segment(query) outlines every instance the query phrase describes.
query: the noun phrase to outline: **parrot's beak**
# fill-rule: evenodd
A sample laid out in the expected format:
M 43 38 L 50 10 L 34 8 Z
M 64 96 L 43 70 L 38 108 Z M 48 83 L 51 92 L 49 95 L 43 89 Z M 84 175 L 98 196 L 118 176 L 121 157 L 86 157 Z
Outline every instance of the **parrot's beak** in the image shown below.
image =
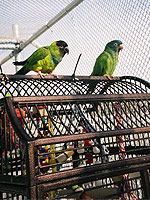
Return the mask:
M 119 47 L 119 50 L 123 50 L 123 46 L 121 44 Z
M 69 50 L 68 47 L 65 47 L 64 50 L 65 53 L 69 54 Z

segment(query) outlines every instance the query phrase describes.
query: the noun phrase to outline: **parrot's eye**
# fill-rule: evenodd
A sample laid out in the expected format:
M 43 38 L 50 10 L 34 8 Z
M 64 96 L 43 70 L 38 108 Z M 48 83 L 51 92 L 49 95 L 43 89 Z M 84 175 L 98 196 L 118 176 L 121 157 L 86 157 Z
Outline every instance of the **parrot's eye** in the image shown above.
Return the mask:
M 117 46 L 119 44 L 115 43 L 114 42 L 114 46 Z

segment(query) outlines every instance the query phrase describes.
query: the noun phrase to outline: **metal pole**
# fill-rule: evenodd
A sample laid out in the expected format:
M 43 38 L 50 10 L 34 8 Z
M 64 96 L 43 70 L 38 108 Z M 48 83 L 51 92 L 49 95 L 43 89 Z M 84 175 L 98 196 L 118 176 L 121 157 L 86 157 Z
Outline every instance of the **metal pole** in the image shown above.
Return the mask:
M 26 41 L 22 44 L 20 46 L 18 50 L 17 51 L 13 51 L 6 57 L 0 62 L 0 65 L 4 64 L 6 62 L 10 59 L 17 53 L 21 51 L 34 40 L 42 34 L 57 22 L 71 11 L 83 1 L 85 0 L 75 0 L 73 1 L 61 11 L 53 18 L 45 25 L 41 28 L 35 33 Z
M 20 61 L 20 53 L 16 54 L 15 55 L 15 61 Z M 16 72 L 20 69 L 19 68 L 16 64 L 15 68 Z
M 17 40 L 19 39 L 19 28 L 18 24 L 13 24 L 12 27 L 13 34 L 13 38 Z M 15 61 L 19 61 L 20 59 L 20 53 L 16 53 L 15 56 Z M 15 66 L 16 72 L 19 70 L 19 67 L 17 66 Z M 17 45 L 15 45 L 16 47 L 17 50 Z

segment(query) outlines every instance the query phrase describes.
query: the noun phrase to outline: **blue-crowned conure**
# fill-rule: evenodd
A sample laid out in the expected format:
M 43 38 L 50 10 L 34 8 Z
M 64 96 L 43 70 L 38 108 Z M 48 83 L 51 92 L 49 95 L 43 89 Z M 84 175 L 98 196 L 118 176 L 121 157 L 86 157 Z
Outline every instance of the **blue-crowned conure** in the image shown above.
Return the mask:
M 112 76 L 115 70 L 116 66 L 118 62 L 118 57 L 120 50 L 124 49 L 123 48 L 122 43 L 120 40 L 114 40 L 110 42 L 105 46 L 105 47 L 104 51 L 97 57 L 93 70 L 91 74 L 91 76 L 105 76 L 110 79 L 111 79 Z M 92 93 L 96 85 L 97 84 L 90 84 L 89 87 L 89 93 Z
M 23 65 L 23 67 L 15 74 L 18 75 L 24 75 L 27 73 L 31 71 L 33 71 L 37 72 L 40 76 L 42 79 L 45 73 L 46 74 L 50 74 L 54 71 L 56 67 L 62 60 L 62 59 L 66 53 L 69 53 L 69 51 L 67 43 L 61 40 L 60 41 L 56 41 L 54 42 L 49 46 L 45 46 L 38 49 L 28 58 L 26 60 L 19 62 L 14 62 L 15 65 Z

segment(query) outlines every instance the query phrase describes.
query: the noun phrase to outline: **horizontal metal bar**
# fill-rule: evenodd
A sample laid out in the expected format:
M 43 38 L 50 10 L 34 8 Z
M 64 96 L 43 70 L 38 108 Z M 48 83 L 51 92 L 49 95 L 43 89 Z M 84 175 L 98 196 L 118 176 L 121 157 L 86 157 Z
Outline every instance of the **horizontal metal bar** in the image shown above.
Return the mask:
M 128 155 L 133 155 L 133 154 L 138 156 L 139 155 L 146 155 L 148 154 L 149 156 L 150 152 L 150 147 L 148 146 L 133 146 L 129 145 L 131 146 L 126 146 L 125 149 L 126 151 L 124 152 Z M 109 146 L 111 147 L 107 147 L 109 151 L 110 154 L 118 154 L 119 150 L 119 147 L 115 147 Z M 145 140 L 146 140 L 146 138 L 142 138 Z
M 98 101 L 105 102 L 112 101 L 137 100 L 145 100 L 150 99 L 150 93 L 148 94 L 144 93 L 142 94 L 110 94 L 102 95 L 104 94 L 98 95 L 67 95 L 63 96 L 59 95 L 49 96 L 42 96 L 34 97 L 36 96 L 28 97 L 15 97 L 13 98 L 13 102 L 18 102 L 23 104 L 26 103 L 43 103 L 50 102 L 59 103 L 78 102 L 78 103 L 82 102 L 87 103 L 93 101 Z
M 130 165 L 133 166 L 137 164 L 139 165 L 144 163 L 146 165 L 147 162 L 150 167 L 150 156 L 141 156 L 143 157 L 138 157 L 124 160 L 120 160 L 112 162 L 111 162 L 104 164 L 98 164 L 90 166 L 87 166 L 79 168 L 74 169 L 70 169 L 68 173 L 68 170 L 43 176 L 38 176 L 37 179 L 37 183 L 43 183 L 48 181 L 52 181 L 65 178 L 68 178 L 80 175 L 88 174 L 104 170 L 104 171 L 107 170 L 111 169 L 122 168 Z M 122 173 L 126 173 L 125 171 Z M 114 176 L 113 173 L 112 176 Z
M 86 172 L 87 166 L 85 170 L 84 168 L 84 175 L 81 173 L 78 174 L 78 176 L 73 176 L 70 178 L 65 178 L 60 180 L 56 180 L 53 182 L 49 183 L 45 184 L 47 183 L 42 184 L 43 191 L 47 191 L 54 190 L 59 188 L 63 188 L 67 186 L 73 185 L 80 184 L 93 181 L 96 180 L 106 178 L 110 178 L 116 176 L 118 176 L 124 174 L 136 172 L 140 171 L 144 169 L 148 169 L 150 167 L 150 163 L 146 163 L 138 164 L 136 163 L 135 165 L 131 164 L 130 166 L 125 165 L 120 168 L 108 168 L 107 170 L 103 171 L 100 170 L 102 169 L 97 169 L 97 171 L 91 171 L 91 173 Z M 69 170 L 68 175 L 70 172 Z M 94 173 L 95 172 L 97 173 Z
M 89 80 L 97 80 L 97 81 L 101 80 L 105 80 L 110 82 L 116 80 L 120 80 L 120 77 L 114 77 L 110 80 L 108 80 L 108 78 L 104 76 L 77 76 L 76 75 L 75 80 L 84 80 L 82 81 L 86 80 L 84 81 Z M 15 80 L 19 79 L 17 80 L 24 79 L 37 79 L 37 80 L 41 79 L 39 75 L 7 75 L 7 77 L 11 80 Z M 46 75 L 44 78 L 44 80 L 48 80 L 46 79 L 53 80 L 68 80 L 72 81 L 75 79 L 71 76 L 58 75 L 58 79 L 56 76 L 50 75 Z M 0 75 L 0 79 L 4 78 L 2 77 L 4 76 Z
M 27 196 L 28 194 L 28 189 L 27 188 L 20 185 L 13 185 L 8 183 L 6 184 L 1 184 L 0 182 L 0 191 L 6 193 L 15 193 L 20 195 L 24 195 Z
M 58 78 L 56 76 L 50 75 L 48 75 L 44 77 L 44 80 L 48 80 L 46 79 L 53 80 L 68 80 L 73 81 L 78 80 L 85 81 L 96 80 L 94 81 L 104 80 L 110 82 L 112 82 L 116 80 L 120 81 L 125 80 L 130 80 L 128 81 L 132 80 L 143 83 L 145 85 L 150 88 L 150 83 L 140 78 L 133 76 L 119 76 L 121 77 L 117 76 L 110 79 L 112 80 L 108 80 L 108 78 L 104 76 L 75 76 L 75 78 L 71 76 L 59 75 Z M 10 80 L 25 79 L 37 79 L 37 80 L 41 79 L 39 75 L 7 75 L 7 76 Z M 4 78 L 2 77 L 4 76 L 0 75 L 0 79 Z
M 20 185 L 24 186 L 28 185 L 28 181 L 27 176 L 16 176 L 4 175 L 0 175 L 0 182 L 1 184 L 5 184 Z
M 144 84 L 147 83 L 150 85 L 150 83 L 149 83 L 146 81 L 137 77 L 131 76 L 115 76 L 111 78 L 111 80 L 104 76 L 75 76 L 75 78 L 71 76 L 67 75 L 58 75 L 58 79 L 56 76 L 50 75 L 48 75 L 43 78 L 45 79 L 52 79 L 56 80 L 60 79 L 67 80 L 81 80 L 85 81 L 90 80 L 106 80 L 110 82 L 116 80 L 123 80 L 127 79 L 136 81 L 141 82 Z M 39 79 L 37 80 L 41 79 L 39 75 L 7 75 L 7 76 L 10 80 L 17 79 Z M 0 79 L 4 78 L 2 77 L 4 76 L 0 75 Z
M 13 47 L 0 46 L 0 50 L 15 50 L 17 48 Z
M 71 135 L 67 135 L 59 136 L 48 138 L 44 138 L 35 140 L 34 142 L 35 146 L 42 145 L 53 144 L 74 141 L 90 139 L 96 138 L 113 137 L 111 136 L 126 135 L 130 134 L 143 133 L 150 132 L 150 128 L 149 126 L 147 127 L 138 128 L 128 129 L 113 130 L 105 131 L 101 131 L 89 133 L 79 134 Z

